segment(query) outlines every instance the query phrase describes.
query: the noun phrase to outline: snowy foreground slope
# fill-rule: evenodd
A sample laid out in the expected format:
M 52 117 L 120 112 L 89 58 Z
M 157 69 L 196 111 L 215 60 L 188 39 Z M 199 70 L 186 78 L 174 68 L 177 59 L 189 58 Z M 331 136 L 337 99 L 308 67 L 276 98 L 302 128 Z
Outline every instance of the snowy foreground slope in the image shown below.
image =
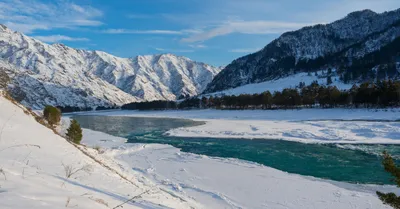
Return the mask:
M 126 144 L 125 139 L 90 130 L 84 129 L 84 143 L 92 146 L 96 145 L 102 147 L 103 157 L 119 162 L 122 168 L 139 172 L 156 183 L 172 190 L 182 195 L 189 196 L 209 208 L 254 208 L 283 209 L 308 209 L 312 208 L 323 209 L 370 209 L 389 208 L 381 203 L 375 194 L 375 190 L 386 191 L 396 191 L 396 187 L 390 186 L 358 185 L 324 180 L 292 174 L 254 163 L 233 159 L 210 157 L 182 152 L 178 149 L 168 145 L 152 144 Z
M 96 162 L 69 143 L 63 138 L 55 134 L 49 129 L 37 123 L 33 117 L 25 114 L 21 108 L 0 97 L 0 124 L 1 128 L 0 139 L 0 209 L 23 209 L 27 208 L 36 209 L 47 208 L 51 209 L 60 208 L 112 208 L 137 195 L 143 194 L 132 202 L 124 205 L 123 208 L 202 208 L 203 206 L 188 198 L 167 189 L 163 189 L 138 173 L 121 171 L 120 167 L 114 162 L 105 160 L 94 150 L 82 147 L 84 151 L 94 156 L 96 160 L 108 166 L 108 169 Z M 80 171 L 67 178 L 64 169 L 63 164 L 74 169 L 85 167 L 85 171 Z
M 251 139 L 255 138 L 294 141 L 306 143 L 356 143 L 393 144 L 400 144 L 400 109 L 381 109 L 377 110 L 369 109 L 303 109 L 299 110 L 245 110 L 241 111 L 219 110 L 166 111 L 124 111 L 98 112 L 92 114 L 101 115 L 109 115 L 139 117 L 160 117 L 193 119 L 207 122 L 200 126 L 180 128 L 168 131 L 167 134 L 175 136 L 190 137 L 238 138 L 242 138 Z

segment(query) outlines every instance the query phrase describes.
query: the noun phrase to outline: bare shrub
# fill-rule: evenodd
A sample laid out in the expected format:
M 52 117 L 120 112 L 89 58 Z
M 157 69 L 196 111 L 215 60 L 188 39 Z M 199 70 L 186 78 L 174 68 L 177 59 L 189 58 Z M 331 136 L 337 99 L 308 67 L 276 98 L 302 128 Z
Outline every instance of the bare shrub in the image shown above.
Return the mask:
M 68 197 L 66 202 L 65 207 L 68 207 L 71 199 L 72 198 Z
M 64 168 L 65 176 L 67 178 L 71 178 L 71 177 L 79 172 L 91 173 L 92 169 L 92 166 L 90 164 L 86 164 L 80 167 L 76 168 L 74 166 L 70 165 L 65 165 L 63 162 L 62 164 Z
M 44 118 L 39 116 L 35 116 L 35 120 L 39 123 L 45 126 L 47 126 L 47 124 Z
M 109 206 L 107 202 L 102 199 L 96 198 L 89 198 L 92 200 L 98 203 L 106 206 L 107 208 Z
M 97 145 L 93 146 L 93 150 L 94 148 L 99 154 L 103 154 L 104 152 L 104 151 L 101 146 Z
M 98 145 L 95 145 L 94 147 L 93 145 L 93 149 L 97 150 L 99 153 L 101 149 L 102 148 Z
M 27 110 L 23 110 L 23 111 L 26 115 L 30 115 L 30 112 Z
M 68 197 L 65 205 L 66 208 L 75 208 L 79 205 L 70 205 L 71 199 L 71 197 Z
M 0 169 L 0 173 L 4 176 L 4 180 L 8 180 L 7 179 L 6 175 L 3 169 L 1 167 Z

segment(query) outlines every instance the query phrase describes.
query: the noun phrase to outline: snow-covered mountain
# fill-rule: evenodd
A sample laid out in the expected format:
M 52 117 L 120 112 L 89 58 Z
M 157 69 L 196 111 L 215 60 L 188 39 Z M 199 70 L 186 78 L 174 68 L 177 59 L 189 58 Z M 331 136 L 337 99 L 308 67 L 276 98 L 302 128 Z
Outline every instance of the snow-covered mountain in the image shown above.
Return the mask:
M 240 58 L 234 61 L 218 74 L 208 86 L 205 92 L 207 93 L 219 91 L 252 83 L 258 83 L 291 76 L 298 73 L 322 70 L 332 68 L 344 82 L 352 82 L 379 77 L 394 78 L 399 76 L 399 57 L 400 49 L 399 45 L 400 39 L 400 9 L 379 14 L 369 10 L 354 12 L 342 19 L 329 24 L 306 27 L 294 32 L 287 32 L 258 52 Z
M 18 32 L 13 31 L 0 24 L 0 65 L 10 73 L 11 81 L 10 89 L 25 105 L 40 109 L 45 104 L 65 106 L 75 106 L 84 107 L 118 105 L 135 101 L 146 100 L 172 100 L 184 96 L 193 96 L 203 91 L 207 85 L 220 70 L 207 64 L 193 61 L 187 58 L 169 54 L 146 56 L 140 56 L 133 58 L 121 58 L 99 51 L 90 51 L 70 48 L 62 44 L 46 44 Z
M 90 59 L 89 67 L 90 73 L 116 86 L 126 92 L 145 100 L 174 100 L 180 97 L 191 96 L 197 95 L 203 91 L 207 85 L 221 69 L 202 63 L 193 61 L 185 57 L 176 56 L 171 54 L 140 56 L 128 59 L 118 58 L 109 55 L 103 52 L 95 52 L 95 59 Z
M 8 90 L 13 97 L 24 105 L 36 109 L 40 109 L 47 105 L 61 106 L 84 107 L 109 106 L 118 105 L 140 100 L 139 99 L 98 78 L 91 76 L 68 76 L 62 73 L 54 73 L 54 77 L 46 77 L 46 75 L 38 74 L 26 69 L 18 68 L 13 65 L 0 60 L 0 71 L 7 73 L 8 77 Z

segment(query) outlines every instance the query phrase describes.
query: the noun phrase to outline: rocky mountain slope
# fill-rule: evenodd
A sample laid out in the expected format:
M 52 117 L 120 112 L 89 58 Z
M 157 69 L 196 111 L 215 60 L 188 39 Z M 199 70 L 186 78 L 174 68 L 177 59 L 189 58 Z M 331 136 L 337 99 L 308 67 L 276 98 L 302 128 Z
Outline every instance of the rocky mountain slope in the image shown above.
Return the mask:
M 400 9 L 379 14 L 369 10 L 354 12 L 342 19 L 329 24 L 302 28 L 297 31 L 284 33 L 281 37 L 273 41 L 260 51 L 240 58 L 234 61 L 218 74 L 208 86 L 205 92 L 207 93 L 219 91 L 252 83 L 257 83 L 287 77 L 296 73 L 332 69 L 343 82 L 354 82 L 362 80 L 379 78 L 395 78 L 399 76 L 399 59 L 400 49 L 399 45 L 400 29 Z
M 46 44 L 0 25 L 0 59 L 3 67 L 9 72 L 13 72 L 10 87 L 12 92 L 18 92 L 17 95 L 24 104 L 35 108 L 39 108 L 46 104 L 65 106 L 74 106 L 85 107 L 118 105 L 135 101 L 146 100 L 171 100 L 185 96 L 193 96 L 203 91 L 207 85 L 220 70 L 216 68 L 203 63 L 195 62 L 187 58 L 168 54 L 149 56 L 140 56 L 133 58 L 121 58 L 99 51 L 90 51 L 70 48 L 62 44 Z
M 116 87 L 94 76 L 74 76 L 70 77 L 61 73 L 54 76 L 53 79 L 40 74 L 36 74 L 26 69 L 19 68 L 3 61 L 0 61 L 0 70 L 2 72 L 2 82 L 7 81 L 8 86 L 4 86 L 16 100 L 21 102 L 25 106 L 35 109 L 41 109 L 46 105 L 78 107 L 84 108 L 88 107 L 105 106 L 110 106 L 119 105 L 139 100 L 139 99 L 129 94 L 122 91 Z

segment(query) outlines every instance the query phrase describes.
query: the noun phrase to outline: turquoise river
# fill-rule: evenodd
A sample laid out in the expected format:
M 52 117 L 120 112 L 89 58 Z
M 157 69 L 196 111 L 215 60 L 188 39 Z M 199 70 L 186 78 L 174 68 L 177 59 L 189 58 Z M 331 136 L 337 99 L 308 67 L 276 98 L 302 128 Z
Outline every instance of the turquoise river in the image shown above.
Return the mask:
M 392 183 L 389 175 L 385 173 L 381 164 L 381 154 L 383 150 L 388 150 L 400 163 L 400 146 L 392 145 L 339 145 L 307 144 L 277 140 L 268 140 L 260 139 L 256 140 L 244 139 L 193 138 L 176 137 L 163 135 L 166 131 L 175 128 L 187 126 L 195 126 L 203 123 L 182 119 L 154 118 L 118 117 L 110 116 L 91 116 L 77 115 L 72 117 L 79 122 L 83 128 L 104 132 L 113 135 L 127 138 L 129 143 L 151 143 L 168 144 L 181 149 L 183 151 L 203 155 L 226 158 L 235 158 L 254 162 L 278 169 L 283 171 L 333 180 L 358 183 L 388 184 Z

